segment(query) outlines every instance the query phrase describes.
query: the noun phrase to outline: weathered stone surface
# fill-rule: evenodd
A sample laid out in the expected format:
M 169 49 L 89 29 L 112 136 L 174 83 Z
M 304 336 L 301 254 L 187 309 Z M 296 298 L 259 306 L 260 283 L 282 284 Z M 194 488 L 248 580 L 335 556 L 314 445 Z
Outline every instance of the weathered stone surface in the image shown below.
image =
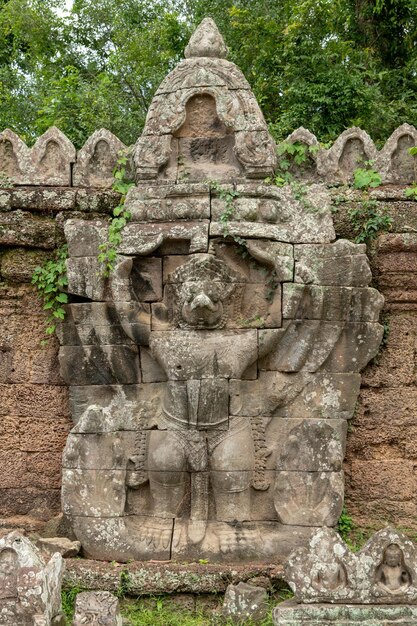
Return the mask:
M 221 38 L 212 22 L 204 22 L 189 45 L 190 56 L 170 73 L 153 99 L 141 137 L 134 148 L 136 175 L 138 186 L 130 191 L 125 205 L 133 217 L 123 230 L 112 276 L 103 278 L 96 256 L 100 245 L 106 241 L 108 223 L 67 219 L 65 231 L 69 244 L 68 291 L 77 300 L 69 305 L 67 322 L 60 331 L 62 373 L 71 384 L 71 408 L 74 425 L 64 452 L 63 503 L 85 552 L 102 559 L 202 559 L 228 561 L 279 558 L 310 538 L 316 526 L 336 523 L 343 503 L 343 462 L 347 420 L 352 416 L 358 389 L 358 372 L 376 352 L 383 331 L 377 322 L 383 299 L 367 286 L 371 277 L 364 247 L 335 239 L 328 191 L 322 185 L 274 187 L 252 181 L 272 173 L 276 162 L 275 146 L 252 92 L 235 65 L 211 55 L 223 54 Z M 349 170 L 351 153 L 342 147 L 342 167 Z M 4 370 L 11 370 L 8 350 L 4 350 Z M 43 468 L 40 458 L 32 458 L 32 468 Z M 308 145 L 315 141 L 304 132 Z M 282 321 L 282 292 L 285 314 Z
M 89 221 L 68 219 L 65 223 L 64 229 L 66 240 L 68 244 L 68 250 L 71 260 L 77 257 L 93 256 L 97 256 L 99 252 L 99 245 L 106 242 L 108 234 L 108 223 L 100 220 L 95 220 Z
M 37 212 L 42 211 L 70 211 L 76 209 L 76 198 L 77 192 L 75 189 L 59 187 L 53 188 L 47 188 L 39 186 L 27 186 L 4 189 L 0 190 L 0 210 L 20 209 Z
M 36 542 L 40 550 L 45 553 L 50 557 L 57 552 L 64 558 L 76 557 L 81 549 L 81 545 L 79 541 L 73 541 L 65 537 L 38 537 Z
M 348 419 L 353 416 L 356 400 L 360 386 L 360 374 L 336 374 L 322 373 L 313 375 L 306 373 L 297 373 L 293 374 L 270 371 L 259 371 L 257 381 L 230 381 L 230 410 L 232 415 L 260 416 L 278 416 L 288 418 L 332 418 L 337 417 Z
M 75 148 L 68 138 L 56 127 L 50 127 L 42 136 L 38 138 L 31 150 L 31 160 L 33 164 L 32 184 L 39 184 L 49 186 L 71 186 L 71 164 L 75 162 L 76 153 Z
M 95 591 L 91 592 L 82 592 L 77 594 L 74 613 L 73 626 L 82 626 L 85 624 L 90 624 L 93 626 L 122 626 L 122 617 L 120 611 L 118 598 L 107 591 Z
M 389 604 L 417 604 L 417 589 L 415 585 L 416 557 L 416 548 L 413 542 L 403 534 L 390 528 L 386 528 L 377 532 L 358 553 L 353 554 L 335 531 L 323 528 L 319 530 L 306 547 L 296 550 L 290 557 L 285 566 L 285 578 L 293 590 L 297 601 L 380 605 Z
M 375 161 L 377 153 L 374 143 L 367 133 L 361 129 L 356 127 L 352 127 L 342 132 L 332 146 L 328 150 L 324 150 L 319 153 L 317 157 L 317 170 L 319 174 L 329 182 L 341 181 L 345 183 L 352 178 L 354 170 L 358 168 L 363 167 L 366 161 Z
M 379 153 L 375 163 L 375 169 L 381 174 L 383 183 L 411 183 L 415 180 L 416 176 L 415 157 L 409 154 L 409 149 L 413 147 L 417 144 L 417 131 L 415 127 L 408 124 L 403 124 L 392 133 Z
M 259 368 L 263 370 L 274 370 L 284 372 L 296 372 L 300 370 L 307 372 L 315 372 L 321 370 L 331 372 L 358 372 L 375 356 L 382 338 L 383 328 L 380 324 L 371 322 L 358 323 L 340 322 L 330 322 L 315 320 L 285 321 L 282 330 L 277 331 L 259 330 L 259 337 L 263 344 L 269 340 L 274 343 L 274 347 L 267 356 L 260 361 Z
M 23 248 L 15 248 L 10 250 L 6 250 L 0 259 L 0 272 L 2 279 L 13 283 L 15 282 L 30 283 L 32 278 L 33 273 L 36 267 L 44 264 L 50 257 L 49 253 L 42 250 L 27 250 Z
M 195 57 L 206 57 L 225 58 L 227 55 L 227 49 L 222 36 L 218 30 L 214 21 L 210 18 L 205 18 L 193 34 L 185 50 L 184 55 L 186 58 Z
M 221 218 L 225 211 L 224 200 L 213 198 L 212 203 L 212 219 L 220 221 L 213 221 L 210 227 L 211 236 L 229 234 L 244 237 L 261 237 L 274 240 L 300 243 L 329 242 L 335 238 L 331 215 L 329 210 L 330 204 L 330 197 L 324 187 L 317 185 L 312 185 L 303 197 L 297 199 L 290 186 L 279 188 L 260 184 L 251 186 L 247 185 L 237 185 L 238 197 L 233 201 L 234 210 L 226 223 L 221 222 Z
M 24 142 L 13 132 L 9 129 L 6 129 L 0 133 L 0 158 L 1 168 L 0 173 L 5 181 L 12 184 L 23 185 L 30 185 L 32 181 L 33 168 L 30 156 L 30 150 Z
M 222 613 L 224 617 L 229 619 L 234 623 L 240 623 L 244 620 L 261 620 L 266 617 L 268 610 L 267 594 L 264 588 L 241 582 L 236 585 L 231 584 L 227 587 L 222 608 Z
M 18 210 L 8 213 L 2 213 L 0 216 L 0 245 L 11 246 L 33 247 L 51 250 L 55 248 L 59 239 L 56 223 L 51 219 L 44 217 L 36 217 L 27 212 Z
M 328 287 L 309 285 L 303 285 L 291 283 L 285 283 L 283 294 L 283 317 L 289 319 L 321 319 L 329 321 L 340 321 L 357 322 L 362 321 L 377 322 L 385 299 L 376 289 L 368 288 Z
M 149 186 L 134 187 L 129 192 L 126 199 L 125 208 L 131 212 L 133 221 L 144 222 L 186 220 L 196 219 L 197 220 L 210 219 L 210 206 L 209 185 L 205 183 L 179 183 L 175 185 L 165 185 L 161 187 Z
M 164 241 L 185 242 L 190 253 L 195 252 L 206 252 L 208 245 L 208 222 L 203 220 L 199 222 L 188 222 L 165 224 L 128 224 L 123 231 L 123 239 L 118 249 L 120 253 L 129 255 L 134 254 L 145 255 L 151 253 L 159 248 Z
M 366 246 L 362 244 L 354 244 L 346 240 L 340 239 L 331 245 L 303 245 L 294 247 L 295 269 L 294 281 L 297 283 L 329 285 L 362 286 L 367 286 L 370 282 L 372 277 L 369 262 L 366 256 Z
M 45 626 L 52 626 L 62 618 L 61 595 L 61 585 L 65 566 L 60 554 L 55 554 L 46 564 L 39 551 L 28 539 L 17 532 L 13 532 L 0 539 L 0 599 L 1 623 L 7 626 L 41 624 Z
M 358 624 L 366 624 L 366 626 L 398 626 L 413 626 L 417 619 L 417 608 L 412 606 L 384 606 L 348 605 L 338 606 L 322 604 L 312 605 L 301 605 L 291 600 L 282 603 L 273 609 L 273 622 L 275 626 L 318 626 L 354 626 Z
M 141 381 L 138 351 L 135 346 L 125 345 L 75 346 L 67 345 L 60 348 L 59 356 L 61 368 L 61 376 L 67 384 L 78 385 L 101 384 L 135 384 Z
M 108 591 L 115 592 L 119 589 L 121 572 L 125 572 L 128 577 L 130 590 L 132 595 L 153 596 L 164 594 L 193 593 L 198 594 L 212 594 L 224 592 L 230 582 L 236 584 L 241 581 L 246 582 L 262 578 L 270 581 L 272 585 L 277 584 L 282 584 L 282 566 L 275 564 L 261 564 L 257 563 L 243 564 L 217 564 L 209 563 L 205 564 L 189 562 L 185 564 L 172 562 L 167 563 L 137 562 L 122 565 L 115 562 L 111 563 L 102 562 L 85 559 L 70 559 L 66 559 L 66 568 L 64 576 L 64 588 L 72 588 L 76 587 L 88 590 L 95 590 L 99 588 Z
M 118 158 L 121 152 L 126 150 L 126 146 L 112 133 L 105 129 L 101 129 L 94 132 L 87 140 L 83 147 L 77 153 L 77 161 L 74 167 L 73 178 L 73 186 L 92 188 L 110 188 L 114 181 L 113 171 L 117 163 Z
M 314 472 L 278 471 L 274 486 L 274 501 L 279 520 L 284 524 L 303 526 L 335 526 L 341 514 L 343 505 L 344 481 L 342 472 Z

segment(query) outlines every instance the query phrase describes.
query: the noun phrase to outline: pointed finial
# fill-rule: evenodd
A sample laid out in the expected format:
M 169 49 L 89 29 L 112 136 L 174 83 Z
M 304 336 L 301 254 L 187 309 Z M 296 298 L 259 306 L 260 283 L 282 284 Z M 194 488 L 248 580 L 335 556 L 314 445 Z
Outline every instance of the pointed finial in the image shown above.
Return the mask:
M 185 50 L 185 58 L 196 57 L 207 57 L 226 58 L 228 51 L 223 38 L 218 29 L 213 19 L 209 18 L 205 18 L 198 27 L 191 37 L 189 42 Z

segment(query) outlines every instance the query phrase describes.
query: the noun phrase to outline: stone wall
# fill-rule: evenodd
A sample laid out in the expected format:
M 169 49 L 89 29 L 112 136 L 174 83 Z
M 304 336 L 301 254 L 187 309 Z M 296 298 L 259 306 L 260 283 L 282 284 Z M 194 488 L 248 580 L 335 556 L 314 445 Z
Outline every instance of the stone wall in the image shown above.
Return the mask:
M 8 177 L 0 191 L 0 399 L 1 424 L 0 431 L 0 523 L 5 526 L 20 525 L 35 527 L 60 510 L 61 454 L 70 426 L 67 390 L 60 377 L 57 359 L 58 342 L 53 338 L 46 347 L 41 347 L 46 319 L 30 280 L 35 266 L 51 256 L 54 249 L 64 241 L 62 226 L 68 217 L 91 219 L 110 213 L 119 197 L 109 189 L 116 151 L 106 131 L 99 131 L 77 155 L 62 139 L 67 168 L 61 159 L 61 166 L 67 173 L 59 179 L 46 175 L 45 157 L 48 140 L 29 151 L 9 132 L 0 134 L 0 169 Z M 297 173 L 305 180 L 340 185 L 332 188 L 337 236 L 353 239 L 354 231 L 348 210 L 361 201 L 360 194 L 342 185 L 350 178 L 359 154 L 375 159 L 385 184 L 369 194 L 388 209 L 393 219 L 392 232 L 379 236 L 370 249 L 375 284 L 386 297 L 384 317 L 389 333 L 379 355 L 364 371 L 360 401 L 348 435 L 346 470 L 346 508 L 359 524 L 379 526 L 388 521 L 402 527 L 417 528 L 417 446 L 415 442 L 417 395 L 414 359 L 417 328 L 417 204 L 404 199 L 404 189 L 414 178 L 413 168 L 406 151 L 415 136 L 415 128 L 403 126 L 378 154 L 369 136 L 358 129 L 347 130 L 328 151 L 322 150 L 310 164 L 310 170 Z M 290 138 L 310 144 L 317 140 L 300 128 Z M 7 160 L 5 141 L 15 148 L 15 159 Z M 104 157 L 96 150 L 101 140 L 101 147 Z M 22 151 L 26 161 L 18 162 Z M 38 163 L 43 163 L 42 177 Z M 40 145 L 44 152 L 39 156 Z

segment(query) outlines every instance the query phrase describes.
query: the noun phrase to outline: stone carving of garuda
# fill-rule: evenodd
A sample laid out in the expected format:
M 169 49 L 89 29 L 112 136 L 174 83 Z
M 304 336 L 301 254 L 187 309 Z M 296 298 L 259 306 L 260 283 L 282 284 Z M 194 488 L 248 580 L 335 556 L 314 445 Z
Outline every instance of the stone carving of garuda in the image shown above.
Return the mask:
M 60 369 L 70 388 L 73 427 L 64 452 L 63 506 L 87 555 L 108 560 L 187 558 L 231 561 L 282 558 L 312 535 L 317 527 L 336 525 L 343 502 L 343 455 L 348 420 L 353 414 L 360 381 L 359 371 L 377 351 L 382 331 L 378 319 L 383 297 L 368 285 L 371 278 L 365 247 L 335 238 L 327 189 L 311 183 L 302 199 L 294 197 L 290 186 L 281 189 L 263 182 L 276 166 L 275 146 L 249 85 L 237 67 L 226 59 L 227 49 L 213 21 L 206 18 L 192 36 L 183 60 L 163 81 L 152 102 L 143 133 L 135 145 L 133 157 L 137 183 L 125 200 L 132 219 L 123 230 L 116 267 L 109 279 L 102 279 L 96 253 L 98 245 L 107 239 L 106 221 L 67 220 L 64 228 L 69 247 L 68 273 L 69 293 L 75 295 L 61 332 Z

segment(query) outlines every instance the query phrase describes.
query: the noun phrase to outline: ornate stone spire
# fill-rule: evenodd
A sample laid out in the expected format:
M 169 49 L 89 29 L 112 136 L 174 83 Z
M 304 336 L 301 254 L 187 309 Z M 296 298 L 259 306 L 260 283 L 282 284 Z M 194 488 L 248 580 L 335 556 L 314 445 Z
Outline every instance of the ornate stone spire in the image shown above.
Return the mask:
M 228 50 L 223 38 L 212 18 L 206 18 L 205 17 L 191 37 L 189 42 L 185 50 L 185 58 L 198 57 L 205 57 L 226 58 Z

